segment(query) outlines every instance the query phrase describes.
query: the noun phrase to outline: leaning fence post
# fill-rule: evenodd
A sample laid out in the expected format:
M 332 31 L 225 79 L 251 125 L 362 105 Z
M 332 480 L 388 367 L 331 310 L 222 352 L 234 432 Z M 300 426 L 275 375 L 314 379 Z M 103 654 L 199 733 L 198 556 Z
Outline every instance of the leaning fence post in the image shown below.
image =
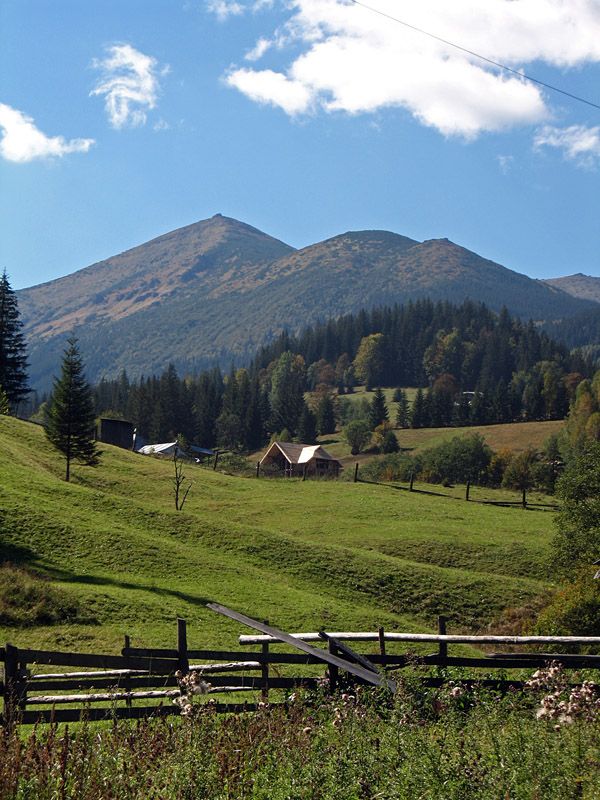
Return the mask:
M 213 471 L 216 471 L 219 457 L 219 450 L 216 450 L 214 456 L 215 454 L 213 466 Z
M 177 620 L 177 640 L 178 662 L 178 669 L 185 674 L 189 671 L 189 664 L 187 654 L 187 637 L 186 620 L 179 618 Z
M 440 615 L 438 618 L 438 631 L 439 635 L 446 635 L 446 624 L 447 620 L 445 616 Z M 441 659 L 446 659 L 448 655 L 448 646 L 446 642 L 439 642 L 439 649 L 438 654 Z
M 261 648 L 262 652 L 261 665 L 261 697 L 264 702 L 268 702 L 269 690 L 269 641 L 262 642 Z M 265 625 L 269 624 L 269 620 L 264 620 Z

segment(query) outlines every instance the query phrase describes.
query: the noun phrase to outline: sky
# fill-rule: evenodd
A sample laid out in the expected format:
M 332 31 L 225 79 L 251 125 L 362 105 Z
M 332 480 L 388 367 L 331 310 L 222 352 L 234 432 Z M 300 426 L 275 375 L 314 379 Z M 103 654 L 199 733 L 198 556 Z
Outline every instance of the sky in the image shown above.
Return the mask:
M 420 240 L 445 237 L 507 267 L 541 279 L 580 272 L 600 277 L 600 109 L 525 79 L 524 74 L 600 106 L 600 0 L 364 0 L 108 0 L 0 0 L 0 262 L 15 289 L 52 280 L 180 227 L 219 213 L 242 220 L 298 248 L 350 230 L 386 229 Z

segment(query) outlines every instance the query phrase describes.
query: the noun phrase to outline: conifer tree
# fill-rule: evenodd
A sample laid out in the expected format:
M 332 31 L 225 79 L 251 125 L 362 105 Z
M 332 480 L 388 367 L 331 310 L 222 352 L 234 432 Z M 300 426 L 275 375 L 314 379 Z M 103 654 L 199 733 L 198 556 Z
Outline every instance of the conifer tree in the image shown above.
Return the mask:
M 398 389 L 395 394 L 398 404 L 396 415 L 396 426 L 402 428 L 408 428 L 410 419 L 409 416 L 409 408 L 408 399 L 406 393 L 403 389 Z
M 317 421 L 316 417 L 308 407 L 305 403 L 298 425 L 298 438 L 301 443 L 306 444 L 316 444 L 317 428 Z
M 372 430 L 383 423 L 389 420 L 389 415 L 384 394 L 381 388 L 377 388 L 374 393 L 369 412 L 369 422 Z
M 418 387 L 413 403 L 411 417 L 411 428 L 422 428 L 427 426 L 428 422 L 428 412 L 426 408 L 425 399 L 422 389 Z
M 22 324 L 20 319 L 16 297 L 9 283 L 5 270 L 0 278 L 0 385 L 3 389 L 11 406 L 16 406 L 29 392 L 27 381 L 27 359 L 25 341 L 21 332 Z
M 336 425 L 335 416 L 335 410 L 331 396 L 327 394 L 322 397 L 319 403 L 316 414 L 317 430 L 320 436 L 321 435 L 331 434 L 335 432 Z
M 94 438 L 94 428 L 95 418 L 92 391 L 85 378 L 83 362 L 77 344 L 77 338 L 70 337 L 63 358 L 60 377 L 55 379 L 45 423 L 46 436 L 53 446 L 66 457 L 65 481 L 70 481 L 70 467 L 73 460 L 89 466 L 97 466 L 99 462 L 99 455 Z

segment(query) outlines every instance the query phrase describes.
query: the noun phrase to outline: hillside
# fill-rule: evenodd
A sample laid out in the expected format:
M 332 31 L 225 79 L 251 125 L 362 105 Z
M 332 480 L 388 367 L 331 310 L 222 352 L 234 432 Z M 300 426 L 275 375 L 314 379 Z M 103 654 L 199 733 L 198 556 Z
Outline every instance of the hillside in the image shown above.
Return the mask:
M 73 330 L 78 337 L 91 381 L 126 370 L 133 377 L 160 372 L 171 361 L 184 372 L 252 356 L 257 348 L 284 328 L 296 331 L 311 322 L 383 303 L 401 302 L 422 297 L 458 301 L 468 297 L 498 310 L 504 305 L 522 318 L 562 319 L 589 307 L 590 303 L 507 269 L 445 239 L 420 242 L 386 231 L 349 232 L 298 251 L 244 223 L 220 215 L 165 235 L 61 279 L 17 292 L 30 350 L 31 380 L 35 388 L 47 388 L 56 369 L 66 336 Z
M 553 525 L 551 513 L 492 507 L 445 498 L 391 491 L 389 487 L 341 482 L 257 480 L 223 475 L 194 466 L 185 467 L 194 484 L 184 511 L 174 512 L 171 494 L 172 464 L 106 446 L 100 468 L 76 468 L 73 483 L 63 483 L 59 456 L 48 450 L 41 428 L 6 417 L 0 417 L 0 558 L 45 574 L 80 610 L 80 618 L 61 624 L 28 628 L 0 627 L 0 639 L 22 644 L 117 648 L 126 632 L 138 643 L 161 644 L 173 638 L 173 619 L 179 614 L 191 622 L 190 642 L 201 644 L 232 644 L 239 627 L 222 621 L 203 608 L 207 599 L 217 600 L 292 629 L 322 625 L 331 628 L 367 629 L 379 625 L 416 630 L 434 626 L 437 613 L 448 612 L 454 628 L 481 628 L 508 606 L 519 606 L 548 591 L 546 558 Z
M 595 277 L 579 273 L 574 275 L 557 278 L 544 280 L 546 284 L 559 289 L 567 293 L 576 298 L 590 300 L 600 303 L 600 277 Z

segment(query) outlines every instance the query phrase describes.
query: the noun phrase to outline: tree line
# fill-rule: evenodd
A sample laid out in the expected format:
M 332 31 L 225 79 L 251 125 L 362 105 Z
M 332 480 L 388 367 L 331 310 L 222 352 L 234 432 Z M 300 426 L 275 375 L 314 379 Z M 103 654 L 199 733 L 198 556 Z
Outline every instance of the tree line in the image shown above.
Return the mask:
M 434 303 L 427 300 L 350 315 L 309 327 L 296 338 L 284 332 L 271 345 L 261 348 L 248 368 L 230 369 L 225 375 L 217 366 L 194 376 L 180 377 L 172 364 L 162 374 L 131 381 L 124 371 L 117 380 L 103 380 L 93 389 L 97 413 L 125 417 L 136 423 L 140 437 L 152 442 L 172 440 L 178 435 L 201 446 L 240 450 L 256 450 L 273 437 L 309 442 L 357 419 L 378 416 L 364 404 L 349 403 L 345 398 L 359 382 L 371 388 L 383 385 L 419 387 L 411 405 L 400 387 L 394 396 L 397 406 L 395 418 L 390 420 L 388 412 L 371 430 L 386 421 L 398 427 L 464 426 L 525 420 L 564 418 L 577 386 L 590 372 L 590 364 L 577 353 L 572 354 L 533 326 L 512 318 L 505 309 L 498 316 L 479 303 Z

